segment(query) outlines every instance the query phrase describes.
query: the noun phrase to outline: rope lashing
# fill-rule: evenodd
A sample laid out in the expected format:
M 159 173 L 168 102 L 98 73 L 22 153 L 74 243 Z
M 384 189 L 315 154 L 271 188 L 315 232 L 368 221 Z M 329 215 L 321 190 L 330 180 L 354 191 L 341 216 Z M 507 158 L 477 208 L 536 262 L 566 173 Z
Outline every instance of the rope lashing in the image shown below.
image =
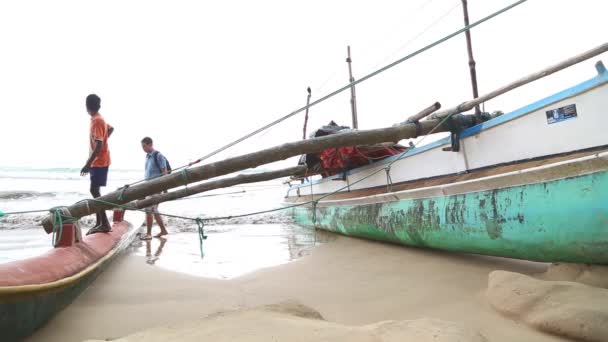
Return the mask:
M 387 192 L 391 192 L 392 190 L 392 179 L 390 173 L 391 167 L 390 165 L 385 168 L 387 181 Z
M 63 232 L 63 223 L 73 223 L 75 219 L 69 215 L 65 215 L 64 212 L 67 212 L 67 207 L 54 207 L 49 210 L 52 216 L 53 229 L 53 233 L 51 241 L 53 247 L 57 247 L 62 238 Z
M 53 248 L 54 247 L 56 247 L 58 243 L 61 239 L 63 232 L 63 222 L 62 215 L 58 208 L 53 208 L 51 210 L 53 226 L 53 231 L 51 240 Z M 57 232 L 59 232 L 59 236 L 57 239 Z
M 187 169 L 182 169 L 180 172 L 180 174 L 184 183 L 185 186 L 189 185 L 188 184 L 188 178 Z
M 350 186 L 350 182 L 348 176 L 348 175 L 345 171 L 345 178 L 347 185 L 347 191 L 349 192 L 351 191 Z
M 316 227 L 317 225 L 317 208 L 318 200 L 314 200 L 316 201 L 312 201 L 312 218 L 313 226 Z
M 422 132 L 422 127 L 420 122 L 418 121 L 413 122 L 415 125 L 415 137 L 413 138 L 417 138 Z
M 200 248 L 201 258 L 205 257 L 204 256 L 203 241 L 207 239 L 207 237 L 204 233 L 204 220 L 200 218 L 196 218 L 195 222 L 196 221 L 198 228 L 199 244 Z
M 126 191 L 129 186 L 129 184 L 124 185 L 121 189 L 121 192 L 119 194 L 117 198 L 119 201 L 123 201 L 124 199 L 124 195 Z

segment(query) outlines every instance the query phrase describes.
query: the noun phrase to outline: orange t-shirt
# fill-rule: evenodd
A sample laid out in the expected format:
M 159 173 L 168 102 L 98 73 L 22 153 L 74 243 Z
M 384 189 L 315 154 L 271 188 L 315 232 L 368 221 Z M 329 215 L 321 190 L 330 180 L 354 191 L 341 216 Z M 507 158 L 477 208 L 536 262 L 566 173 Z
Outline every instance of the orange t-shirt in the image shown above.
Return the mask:
M 106 167 L 110 165 L 110 155 L 108 145 L 108 133 L 111 126 L 106 123 L 101 114 L 97 113 L 91 116 L 90 133 L 90 154 L 94 151 L 96 145 L 96 141 L 102 141 L 102 146 L 101 150 L 95 159 L 91 162 L 91 167 Z

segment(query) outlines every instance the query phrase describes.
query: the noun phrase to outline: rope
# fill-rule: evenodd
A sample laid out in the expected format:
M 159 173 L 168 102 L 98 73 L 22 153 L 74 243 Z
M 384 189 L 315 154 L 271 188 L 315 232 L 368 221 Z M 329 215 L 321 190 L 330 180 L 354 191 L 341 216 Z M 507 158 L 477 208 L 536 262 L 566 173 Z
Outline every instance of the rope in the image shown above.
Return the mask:
M 348 177 L 348 173 L 349 172 L 345 171 L 345 179 L 347 184 L 347 188 L 348 192 L 352 191 L 350 189 L 350 182 Z
M 56 247 L 58 243 L 61 239 L 63 231 L 63 223 L 62 216 L 58 209 L 51 209 L 52 218 L 53 226 L 53 234 L 51 240 L 53 248 L 54 247 Z M 59 238 L 56 237 L 56 232 L 59 231 Z
M 120 189 L 122 189 L 117 198 L 117 200 L 122 201 L 124 200 L 124 195 L 127 189 L 127 188 L 131 185 L 127 184 L 122 188 Z
M 318 200 L 312 202 L 312 217 L 313 225 L 316 229 L 317 223 L 317 214 L 316 216 Z
M 207 239 L 207 237 L 204 233 L 204 221 L 200 218 L 196 218 L 196 222 L 198 227 L 199 247 L 200 247 L 201 258 L 204 258 L 203 241 Z
M 453 12 L 456 9 L 462 4 L 459 0 L 456 4 L 435 20 L 416 35 L 407 41 L 387 57 L 379 63 L 376 64 L 375 67 L 378 67 L 378 65 L 384 64 L 389 58 L 395 55 L 403 49 L 407 47 L 417 40 L 423 35 Z
M 488 20 L 505 12 L 527 1 L 528 0 L 520 0 L 512 4 L 452 33 L 438 40 L 383 67 L 324 96 L 303 107 L 296 110 L 258 129 L 220 148 L 200 158 L 199 160 L 205 160 L 247 139 L 252 136 L 289 118 L 342 92 L 350 89 L 355 85 L 365 81 L 385 71 L 390 69 L 399 64 L 416 56 L 421 53 L 434 47 L 466 31 L 483 23 Z
M 187 188 L 188 182 L 188 178 L 187 169 L 182 169 L 180 172 L 180 174 L 184 182 L 184 184 Z
M 392 190 L 392 179 L 390 175 L 391 166 L 389 164 L 389 166 L 385 168 L 387 180 L 387 192 L 391 192 Z
M 55 207 L 48 210 L 50 211 L 52 216 L 53 230 L 53 234 L 51 239 L 53 247 L 57 247 L 62 238 L 63 232 L 63 223 L 73 223 L 76 218 L 69 216 L 69 212 L 66 207 Z M 64 209 L 67 213 L 64 217 Z

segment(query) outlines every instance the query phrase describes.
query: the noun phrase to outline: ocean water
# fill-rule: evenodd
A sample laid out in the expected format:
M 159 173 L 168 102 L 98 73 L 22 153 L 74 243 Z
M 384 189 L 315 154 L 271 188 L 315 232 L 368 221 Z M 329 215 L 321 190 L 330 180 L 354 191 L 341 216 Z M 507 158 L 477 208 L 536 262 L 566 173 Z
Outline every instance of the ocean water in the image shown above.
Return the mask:
M 191 274 L 219 278 L 229 278 L 260 268 L 284 263 L 306 254 L 309 249 L 327 240 L 328 235 L 318 236 L 319 232 L 294 225 L 283 210 L 271 213 L 214 222 L 206 226 L 207 239 L 204 246 L 205 258 L 201 259 L 196 224 L 192 220 L 173 218 L 164 218 L 170 233 L 166 239 L 154 239 L 149 242 L 137 242 L 130 248 L 133 254 L 144 256 L 148 265 L 153 265 Z M 0 167 L 0 210 L 6 213 L 19 211 L 44 210 L 57 206 L 68 205 L 80 200 L 90 198 L 88 176 L 80 177 L 79 169 L 59 168 L 22 168 Z M 159 207 L 159 212 L 189 217 L 222 217 L 278 208 L 287 190 L 280 180 L 251 184 L 216 190 L 196 195 L 192 198 L 163 203 Z M 40 220 L 47 212 L 6 215 L 0 219 L 0 263 L 13 261 L 41 254 L 51 249 L 51 236 L 46 234 L 40 225 Z M 102 195 L 125 185 L 141 179 L 144 170 L 123 170 L 110 168 L 108 186 L 102 189 Z M 82 219 L 83 229 L 88 230 L 94 223 L 94 214 Z M 156 225 L 152 232 L 158 232 Z

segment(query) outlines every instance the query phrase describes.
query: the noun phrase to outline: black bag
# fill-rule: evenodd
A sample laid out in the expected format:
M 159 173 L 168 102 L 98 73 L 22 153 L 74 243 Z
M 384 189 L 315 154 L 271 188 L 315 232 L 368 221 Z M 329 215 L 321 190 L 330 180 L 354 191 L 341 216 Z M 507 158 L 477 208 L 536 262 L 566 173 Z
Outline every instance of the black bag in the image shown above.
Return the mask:
M 159 171 L 161 170 L 159 161 L 158 160 L 159 151 L 154 151 L 153 156 L 156 166 L 159 170 Z M 167 173 L 170 174 L 172 170 L 172 169 L 169 162 L 167 158 L 165 157 L 166 164 L 167 168 Z

